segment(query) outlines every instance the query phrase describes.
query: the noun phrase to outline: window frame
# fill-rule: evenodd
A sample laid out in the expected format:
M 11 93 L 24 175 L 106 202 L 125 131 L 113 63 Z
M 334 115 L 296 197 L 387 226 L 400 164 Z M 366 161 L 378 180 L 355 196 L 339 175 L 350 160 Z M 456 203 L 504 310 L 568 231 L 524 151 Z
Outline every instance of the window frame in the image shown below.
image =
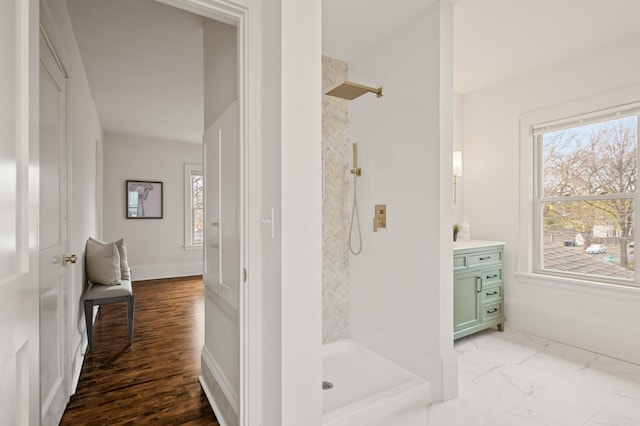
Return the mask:
M 574 127 L 624 115 L 637 115 L 638 125 L 640 129 L 640 86 L 631 90 L 604 95 L 520 116 L 520 236 L 517 275 L 526 282 L 547 281 L 551 280 L 562 283 L 588 285 L 604 288 L 620 288 L 637 290 L 640 286 L 640 271 L 635 267 L 633 280 L 543 269 L 543 212 L 542 207 L 549 198 L 543 196 L 542 155 L 542 145 L 539 141 L 540 129 L 549 128 L 556 130 Z M 634 200 L 634 206 L 639 206 L 640 188 L 636 188 L 635 194 L 622 196 Z M 635 265 L 640 265 L 640 251 L 634 250 L 632 258 Z M 639 215 L 634 212 L 634 229 L 639 229 Z M 617 198 L 619 194 L 612 194 L 601 197 L 605 199 Z M 640 167 L 640 146 L 637 151 L 636 161 Z M 577 201 L 591 196 L 575 196 L 572 200 Z
M 197 174 L 203 175 L 203 168 L 202 164 L 185 163 L 184 166 L 184 243 L 183 247 L 185 251 L 196 250 L 202 250 L 204 245 L 204 241 L 201 243 L 194 243 L 192 229 L 193 231 L 193 214 L 192 216 L 193 207 L 192 203 L 193 199 L 192 175 Z

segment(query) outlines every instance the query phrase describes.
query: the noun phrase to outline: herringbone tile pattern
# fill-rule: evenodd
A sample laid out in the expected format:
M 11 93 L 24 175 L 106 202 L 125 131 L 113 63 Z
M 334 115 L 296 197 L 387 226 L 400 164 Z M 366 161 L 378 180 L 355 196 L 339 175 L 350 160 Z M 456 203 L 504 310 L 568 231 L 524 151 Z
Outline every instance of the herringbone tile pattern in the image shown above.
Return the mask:
M 323 95 L 322 141 L 323 145 L 323 343 L 328 343 L 348 336 L 349 297 L 348 268 L 349 261 L 348 244 L 349 175 L 351 146 L 349 142 L 349 130 L 348 101 L 331 96 Z M 324 55 L 322 59 L 323 73 L 323 93 L 327 92 L 348 79 L 348 63 Z

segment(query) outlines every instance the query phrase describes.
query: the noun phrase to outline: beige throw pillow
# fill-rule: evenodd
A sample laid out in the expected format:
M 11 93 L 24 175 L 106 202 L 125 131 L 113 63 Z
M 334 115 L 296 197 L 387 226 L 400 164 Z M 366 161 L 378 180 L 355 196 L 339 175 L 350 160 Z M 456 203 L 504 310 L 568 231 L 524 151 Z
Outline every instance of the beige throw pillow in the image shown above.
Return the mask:
M 124 239 L 119 240 L 114 242 L 118 250 L 120 257 L 121 280 L 130 280 L 131 278 L 127 255 L 126 246 Z M 98 245 L 103 246 L 109 243 L 98 240 L 90 237 L 89 240 L 93 242 Z
M 124 239 L 121 239 L 115 242 L 118 249 L 120 257 L 121 275 L 123 280 L 131 280 L 130 269 L 128 263 L 127 252 L 125 243 Z
M 120 257 L 118 249 L 115 243 L 107 243 L 101 246 L 91 241 L 87 241 L 85 257 L 86 261 L 87 279 L 93 283 L 107 285 L 117 285 L 121 284 L 121 276 Z

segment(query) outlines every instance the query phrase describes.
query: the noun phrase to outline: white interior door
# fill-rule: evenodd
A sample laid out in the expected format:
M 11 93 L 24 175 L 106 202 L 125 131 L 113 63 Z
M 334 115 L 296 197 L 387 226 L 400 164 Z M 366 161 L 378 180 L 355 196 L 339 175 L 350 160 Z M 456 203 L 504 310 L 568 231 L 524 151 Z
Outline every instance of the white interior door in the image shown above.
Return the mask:
M 68 401 L 68 388 L 66 329 L 68 310 L 66 299 L 69 278 L 67 272 L 68 229 L 67 206 L 68 193 L 67 172 L 67 134 L 66 130 L 67 116 L 66 79 L 53 53 L 41 35 L 40 42 L 40 124 L 39 131 L 40 149 L 40 230 L 39 234 L 40 256 L 40 397 L 42 425 L 58 425 Z
M 206 131 L 204 136 L 205 154 L 205 217 L 208 223 L 206 241 L 204 282 L 214 289 L 218 297 L 237 310 L 238 304 L 238 293 L 241 267 L 240 244 L 241 226 L 239 201 L 240 197 L 239 172 L 239 145 L 237 139 L 237 102 L 233 102 L 221 116 Z
M 16 1 L 0 1 L 0 207 L 0 372 L 0 425 L 38 425 L 40 421 L 39 415 L 38 266 L 37 235 L 38 230 L 37 135 L 30 132 L 30 124 L 37 119 L 37 70 L 38 52 L 31 48 L 37 44 L 37 25 L 38 1 L 20 0 Z

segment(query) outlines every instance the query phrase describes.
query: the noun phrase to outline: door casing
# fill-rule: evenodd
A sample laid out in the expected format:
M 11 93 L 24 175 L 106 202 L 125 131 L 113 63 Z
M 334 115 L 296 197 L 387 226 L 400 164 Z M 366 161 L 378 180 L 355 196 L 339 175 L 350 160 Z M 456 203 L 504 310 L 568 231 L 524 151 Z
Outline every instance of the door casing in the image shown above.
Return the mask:
M 262 409 L 261 397 L 262 357 L 261 303 L 262 297 L 260 284 L 261 268 L 260 250 L 261 246 L 259 222 L 260 214 L 260 194 L 261 156 L 259 138 L 261 132 L 260 115 L 260 67 L 259 63 L 260 45 L 260 18 L 259 1 L 247 8 L 225 0 L 155 0 L 162 3 L 235 26 L 237 31 L 238 84 L 237 93 L 238 131 L 237 135 L 240 153 L 240 180 L 244 186 L 241 191 L 245 197 L 238 202 L 247 207 L 242 226 L 247 232 L 242 236 L 244 251 L 241 255 L 247 270 L 247 278 L 240 286 L 238 294 L 238 310 L 240 329 L 240 387 L 238 419 L 240 425 L 260 424 Z M 252 87 L 252 97 L 249 96 L 248 86 Z

